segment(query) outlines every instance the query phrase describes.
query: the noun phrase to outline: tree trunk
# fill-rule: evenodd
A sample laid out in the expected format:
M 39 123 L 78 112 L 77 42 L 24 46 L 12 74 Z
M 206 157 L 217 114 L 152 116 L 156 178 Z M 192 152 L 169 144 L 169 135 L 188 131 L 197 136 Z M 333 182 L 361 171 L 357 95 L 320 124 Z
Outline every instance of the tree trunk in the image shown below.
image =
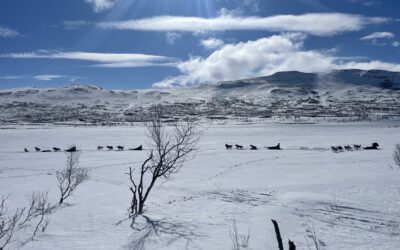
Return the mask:
M 295 246 L 294 242 L 289 240 L 289 250 L 296 250 L 296 246 Z
M 145 192 L 144 196 L 143 198 L 143 193 L 139 193 L 139 205 L 138 214 L 143 214 L 144 206 L 146 199 L 147 201 L 148 196 L 154 185 L 157 179 L 153 175 L 153 178 L 149 186 Z
M 280 235 L 280 230 L 278 224 L 275 220 L 272 220 L 272 222 L 274 226 L 275 231 L 278 244 L 279 250 L 284 250 L 281 234 Z
M 143 214 L 144 202 L 142 201 L 139 202 L 138 214 Z

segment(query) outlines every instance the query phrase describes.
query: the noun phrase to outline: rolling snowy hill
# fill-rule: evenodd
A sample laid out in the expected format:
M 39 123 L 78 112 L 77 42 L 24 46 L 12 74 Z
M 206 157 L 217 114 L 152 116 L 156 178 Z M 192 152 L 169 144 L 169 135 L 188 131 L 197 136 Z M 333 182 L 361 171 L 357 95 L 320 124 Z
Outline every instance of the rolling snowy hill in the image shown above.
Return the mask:
M 159 90 L 155 89 L 145 90 L 108 90 L 92 85 L 69 85 L 59 88 L 49 88 L 41 89 L 32 87 L 4 90 L 0 90 L 0 123 L 13 123 L 28 122 L 33 123 L 78 122 L 95 124 L 109 122 L 132 122 L 145 120 L 149 110 L 156 105 L 164 106 L 166 117 L 173 119 L 178 119 L 183 116 L 194 115 L 215 119 L 259 117 L 264 118 L 274 117 L 298 119 L 302 117 L 314 118 L 323 117 L 341 117 L 354 120 L 382 119 L 400 114 L 400 73 L 377 70 L 338 70 L 323 74 L 295 72 L 279 72 L 269 76 L 250 79 L 220 82 L 187 88 Z

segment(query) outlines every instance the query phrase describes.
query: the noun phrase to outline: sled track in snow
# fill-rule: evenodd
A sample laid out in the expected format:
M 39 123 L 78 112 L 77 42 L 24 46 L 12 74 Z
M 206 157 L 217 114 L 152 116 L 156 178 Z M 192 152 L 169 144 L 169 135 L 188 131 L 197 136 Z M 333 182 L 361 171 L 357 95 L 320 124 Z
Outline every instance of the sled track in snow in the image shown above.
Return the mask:
M 318 202 L 318 203 L 311 205 L 304 209 L 300 209 L 296 208 L 295 214 L 308 217 L 326 223 L 330 225 L 347 227 L 360 230 L 392 236 L 400 236 L 400 222 L 397 217 L 389 214 L 355 207 L 343 205 L 334 205 L 330 203 Z

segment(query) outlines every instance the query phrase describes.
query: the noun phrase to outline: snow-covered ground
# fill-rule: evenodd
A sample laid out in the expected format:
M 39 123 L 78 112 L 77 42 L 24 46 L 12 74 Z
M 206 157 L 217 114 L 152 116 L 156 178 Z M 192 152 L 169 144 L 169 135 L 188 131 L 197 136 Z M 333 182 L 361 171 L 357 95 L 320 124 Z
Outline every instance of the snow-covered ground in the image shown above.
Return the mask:
M 275 124 L 205 126 L 196 157 L 187 163 L 171 180 L 159 183 L 151 195 L 146 208 L 146 216 L 159 227 L 159 234 L 144 235 L 146 229 L 139 232 L 131 228 L 127 216 L 127 209 L 130 204 L 129 180 L 126 174 L 129 166 L 136 167 L 141 163 L 148 151 L 100 152 L 95 149 L 99 145 L 123 145 L 131 147 L 146 143 L 143 127 L 21 127 L 0 130 L 0 194 L 10 195 L 9 202 L 12 207 L 25 205 L 26 195 L 35 190 L 49 191 L 50 199 L 54 204 L 59 200 L 55 172 L 65 167 L 65 153 L 22 153 L 25 147 L 32 149 L 35 145 L 47 150 L 55 146 L 65 148 L 74 143 L 82 150 L 81 166 L 90 169 L 91 179 L 80 186 L 73 197 L 51 215 L 51 221 L 45 233 L 40 233 L 36 240 L 25 245 L 22 249 L 132 249 L 141 238 L 146 238 L 145 249 L 231 249 L 232 245 L 229 234 L 234 218 L 242 234 L 250 233 L 250 249 L 277 249 L 271 218 L 279 222 L 284 241 L 290 238 L 301 249 L 306 249 L 306 225 L 313 225 L 317 236 L 326 246 L 322 249 L 397 249 L 400 235 L 400 170 L 389 167 L 394 165 L 392 155 L 394 145 L 399 142 L 400 127 L 398 122 L 381 122 L 332 125 L 309 125 Z M 380 144 L 382 150 L 331 153 L 330 145 L 361 144 L 366 145 L 376 141 Z M 260 147 L 276 145 L 280 141 L 283 150 L 277 151 L 263 149 L 256 151 L 225 150 L 224 144 L 256 145 Z M 17 240 L 10 249 L 21 248 Z M 138 221 L 138 226 L 144 226 L 144 218 Z M 19 233 L 18 238 L 27 236 Z

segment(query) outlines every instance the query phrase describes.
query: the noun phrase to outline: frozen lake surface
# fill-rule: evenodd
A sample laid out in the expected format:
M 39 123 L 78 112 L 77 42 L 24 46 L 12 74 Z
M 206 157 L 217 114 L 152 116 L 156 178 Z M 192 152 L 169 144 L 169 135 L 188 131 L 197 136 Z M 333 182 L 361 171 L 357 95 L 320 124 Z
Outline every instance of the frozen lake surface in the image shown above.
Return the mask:
M 232 245 L 229 234 L 234 218 L 243 234 L 250 232 L 250 249 L 277 249 L 271 218 L 279 222 L 284 242 L 289 238 L 295 242 L 299 249 L 306 249 L 306 224 L 314 226 L 317 237 L 325 245 L 322 249 L 397 249 L 400 235 L 400 170 L 395 168 L 392 156 L 394 145 L 400 142 L 400 124 L 395 122 L 330 125 L 308 125 L 270 124 L 203 126 L 204 130 L 195 158 L 187 163 L 171 180 L 160 182 L 152 192 L 146 207 L 146 216 L 163 227 L 159 235 L 151 234 L 146 240 L 145 249 L 231 249 Z M 57 203 L 58 195 L 56 172 L 64 167 L 66 158 L 65 153 L 22 153 L 25 146 L 31 150 L 36 146 L 47 150 L 55 146 L 65 148 L 75 143 L 82 151 L 80 165 L 90 170 L 91 179 L 80 186 L 73 197 L 51 215 L 51 222 L 45 233 L 40 233 L 36 240 L 25 245 L 22 249 L 134 249 L 135 243 L 142 237 L 145 230 L 138 232 L 132 229 L 127 219 L 127 210 L 130 204 L 129 178 L 126 174 L 129 167 L 138 167 L 149 151 L 96 151 L 98 145 L 123 145 L 127 147 L 146 146 L 145 129 L 140 127 L 18 127 L 14 129 L 0 129 L 0 195 L 10 195 L 9 202 L 12 207 L 25 205 L 27 194 L 35 190 L 49 191 L 50 202 Z M 333 153 L 330 149 L 331 145 L 361 144 L 366 146 L 378 141 L 382 150 Z M 224 143 L 260 146 L 260 150 L 225 150 Z M 275 146 L 279 141 L 283 150 L 279 151 L 266 150 L 263 146 Z M 17 240 L 11 249 L 21 247 Z M 27 237 L 22 234 L 17 239 Z

